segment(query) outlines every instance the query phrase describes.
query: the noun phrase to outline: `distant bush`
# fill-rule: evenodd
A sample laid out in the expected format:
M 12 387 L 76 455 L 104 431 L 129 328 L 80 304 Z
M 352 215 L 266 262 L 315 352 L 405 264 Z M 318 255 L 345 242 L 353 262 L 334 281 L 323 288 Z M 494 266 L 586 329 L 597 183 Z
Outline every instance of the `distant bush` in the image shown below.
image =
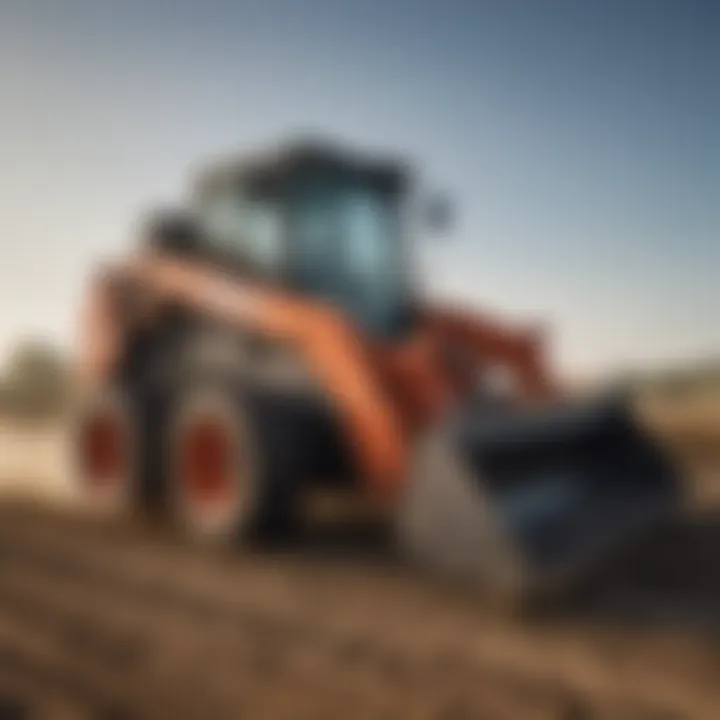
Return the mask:
M 58 416 L 65 407 L 69 396 L 70 380 L 69 369 L 65 359 L 56 347 L 46 341 L 38 340 L 28 340 L 20 344 L 13 353 L 0 379 L 0 416 L 33 420 L 48 419 Z
M 720 361 L 710 361 L 682 368 L 672 369 L 660 372 L 640 374 L 635 378 L 635 387 L 644 392 L 655 396 L 679 399 L 714 392 L 720 389 Z

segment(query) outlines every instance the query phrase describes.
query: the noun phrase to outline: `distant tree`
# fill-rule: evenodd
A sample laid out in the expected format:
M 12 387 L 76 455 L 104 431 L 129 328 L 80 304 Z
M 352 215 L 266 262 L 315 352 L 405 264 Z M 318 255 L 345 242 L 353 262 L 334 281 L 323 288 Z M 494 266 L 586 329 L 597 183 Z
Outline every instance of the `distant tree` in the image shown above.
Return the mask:
M 67 398 L 69 383 L 69 377 L 67 365 L 62 355 L 55 346 L 44 340 L 30 339 L 20 343 L 12 353 L 0 384 L 0 412 L 36 418 L 55 415 L 63 408 Z

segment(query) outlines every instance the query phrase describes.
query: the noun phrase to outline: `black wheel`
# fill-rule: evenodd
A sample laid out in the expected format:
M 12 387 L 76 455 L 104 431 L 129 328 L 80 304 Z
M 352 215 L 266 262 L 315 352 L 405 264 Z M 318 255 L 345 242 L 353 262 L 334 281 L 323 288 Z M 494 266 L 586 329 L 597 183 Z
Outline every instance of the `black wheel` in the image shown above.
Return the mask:
M 281 400 L 242 390 L 238 383 L 226 379 L 191 383 L 178 389 L 167 420 L 165 436 L 167 479 L 167 492 L 173 516 L 182 531 L 193 539 L 213 543 L 227 543 L 242 539 L 265 539 L 288 531 L 292 524 L 299 480 L 293 474 L 293 435 Z
M 273 383 L 265 356 L 257 356 L 255 340 L 201 319 L 180 313 L 169 313 L 161 329 L 144 338 L 139 336 L 126 364 L 125 381 L 132 388 L 139 407 L 140 487 L 144 505 L 171 519 L 191 538 L 211 542 L 227 542 L 239 537 L 262 539 L 284 535 L 294 526 L 296 501 L 300 485 L 309 473 L 301 471 L 300 456 L 307 455 L 302 406 L 284 384 Z
M 133 397 L 119 388 L 105 388 L 84 399 L 76 410 L 72 426 L 71 448 L 75 472 L 83 498 L 96 509 L 107 511 L 120 511 L 132 506 L 140 494 L 139 481 L 141 470 L 141 450 L 139 444 L 139 411 Z

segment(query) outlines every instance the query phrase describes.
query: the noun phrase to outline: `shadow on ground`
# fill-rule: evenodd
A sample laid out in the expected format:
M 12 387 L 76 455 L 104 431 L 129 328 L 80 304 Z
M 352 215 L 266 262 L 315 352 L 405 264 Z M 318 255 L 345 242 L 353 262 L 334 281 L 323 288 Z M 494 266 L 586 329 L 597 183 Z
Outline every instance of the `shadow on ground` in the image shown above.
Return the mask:
M 698 633 L 707 639 L 720 639 L 720 510 L 714 509 L 688 514 L 633 548 L 626 555 L 611 562 L 574 592 L 542 609 L 541 617 L 579 620 L 601 625 L 626 626 L 633 629 L 673 629 Z M 295 537 L 291 547 L 283 544 L 262 551 L 323 564 L 352 563 L 369 564 L 399 573 L 410 572 L 394 547 L 392 534 L 376 524 L 350 526 L 342 525 L 308 529 Z M 434 579 L 422 576 L 421 581 L 429 583 Z
M 650 629 L 662 627 L 699 633 L 707 638 L 720 639 L 720 511 L 714 510 L 686 516 L 633 549 L 629 555 L 613 564 L 596 577 L 562 609 L 571 616 L 599 623 L 626 626 L 636 629 Z

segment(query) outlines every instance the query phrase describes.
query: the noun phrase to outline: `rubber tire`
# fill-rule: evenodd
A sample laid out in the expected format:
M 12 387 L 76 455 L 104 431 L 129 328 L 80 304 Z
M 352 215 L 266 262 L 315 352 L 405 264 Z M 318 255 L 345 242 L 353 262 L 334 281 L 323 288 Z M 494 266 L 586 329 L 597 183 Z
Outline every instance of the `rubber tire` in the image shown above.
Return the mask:
M 192 382 L 177 389 L 170 404 L 165 430 L 166 490 L 173 519 L 185 536 L 202 544 L 233 545 L 240 541 L 265 542 L 284 537 L 294 528 L 298 481 L 293 472 L 296 447 L 291 417 L 280 398 L 264 393 L 242 389 L 238 383 L 226 378 Z M 233 417 L 234 429 L 240 449 L 237 471 L 240 472 L 241 454 L 247 462 L 245 478 L 238 476 L 237 481 L 244 484 L 245 501 L 228 511 L 228 516 L 215 525 L 205 525 L 197 517 L 192 517 L 192 509 L 185 500 L 175 468 L 177 460 L 177 435 L 185 418 L 198 406 L 222 408 L 220 412 Z
M 138 427 L 140 412 L 135 398 L 121 387 L 110 387 L 98 390 L 88 397 L 83 398 L 72 411 L 70 441 L 71 466 L 74 476 L 78 479 L 83 497 L 95 510 L 105 513 L 123 512 L 136 506 L 141 495 L 140 478 L 142 471 L 143 451 L 139 444 Z M 127 455 L 125 459 L 126 467 L 125 476 L 120 484 L 102 491 L 87 487 L 79 451 L 80 435 L 85 422 L 96 412 L 103 413 L 108 412 L 117 416 L 122 427 Z

